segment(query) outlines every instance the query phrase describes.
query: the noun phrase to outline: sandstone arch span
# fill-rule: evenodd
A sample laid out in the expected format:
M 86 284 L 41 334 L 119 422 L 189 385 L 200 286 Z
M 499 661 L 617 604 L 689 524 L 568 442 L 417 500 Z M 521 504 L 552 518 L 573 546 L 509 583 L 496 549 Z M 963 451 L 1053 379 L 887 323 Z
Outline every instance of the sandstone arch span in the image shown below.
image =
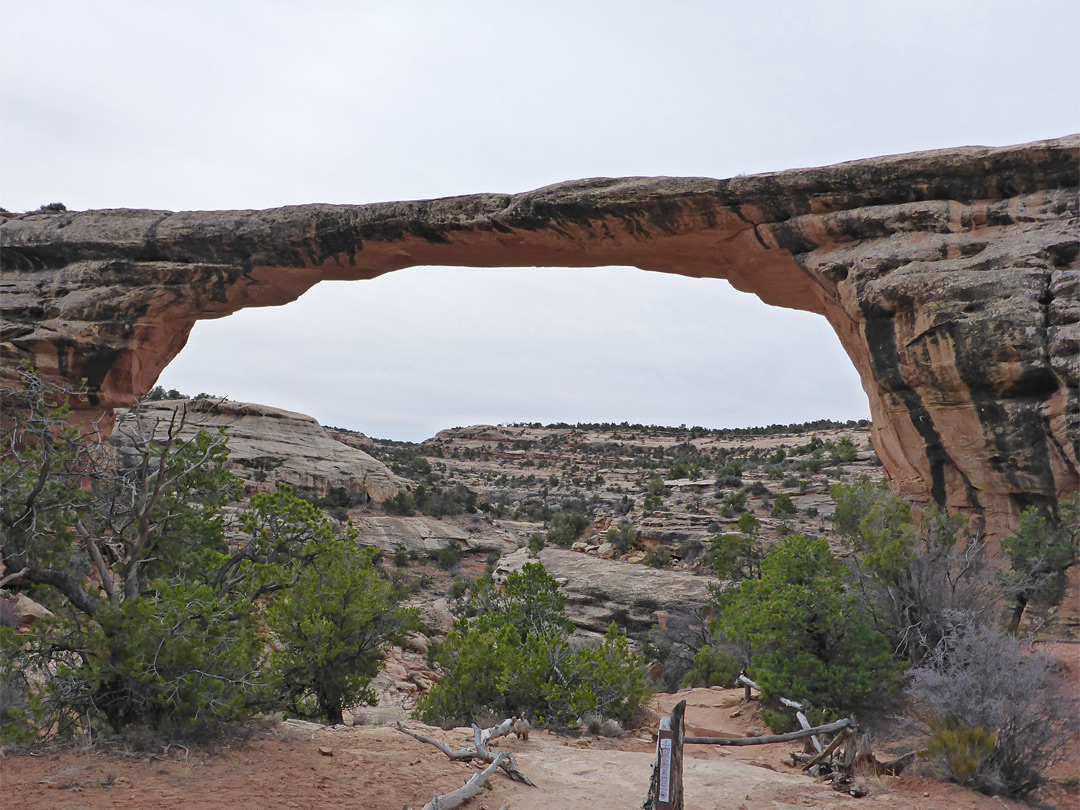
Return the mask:
M 3 358 L 7 369 L 23 358 L 59 381 L 88 380 L 91 396 L 85 416 L 105 415 L 149 390 L 167 363 L 181 350 L 195 321 L 224 316 L 244 307 L 287 304 L 322 279 L 366 279 L 409 266 L 630 266 L 697 277 L 722 278 L 768 303 L 818 313 L 828 320 L 857 369 L 869 399 L 877 447 L 890 477 L 909 495 L 984 514 L 992 534 L 1007 530 L 1028 504 L 1049 504 L 1077 487 L 1077 339 L 1080 328 L 1077 195 L 1080 135 L 1012 147 L 948 149 L 725 180 L 702 178 L 602 178 L 568 182 L 521 194 L 492 194 L 355 206 L 306 205 L 261 211 L 191 212 L 124 210 L 24 214 L 3 220 Z

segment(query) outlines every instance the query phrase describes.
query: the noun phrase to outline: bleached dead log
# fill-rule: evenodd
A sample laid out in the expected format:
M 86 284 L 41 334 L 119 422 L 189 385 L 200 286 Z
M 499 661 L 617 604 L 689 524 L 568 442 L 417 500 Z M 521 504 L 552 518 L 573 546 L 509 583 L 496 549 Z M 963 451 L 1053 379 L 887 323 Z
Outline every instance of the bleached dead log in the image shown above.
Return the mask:
M 478 757 L 476 746 L 461 749 L 454 751 L 446 744 L 432 738 L 419 734 L 408 729 L 399 721 L 395 725 L 397 730 L 408 735 L 421 742 L 433 745 L 445 754 L 452 760 L 459 761 L 467 761 Z
M 513 754 L 509 753 L 504 753 L 497 756 L 488 749 L 482 737 L 482 731 L 474 725 L 474 745 L 454 751 L 448 745 L 432 738 L 421 735 L 405 727 L 399 720 L 395 726 L 397 730 L 422 742 L 432 745 L 440 750 L 452 760 L 461 761 L 479 760 L 485 763 L 490 763 L 500 757 L 500 768 L 513 780 L 529 786 L 536 786 L 520 769 Z
M 502 759 L 502 770 L 513 780 L 531 786 L 536 786 L 531 781 L 518 767 L 515 756 L 511 753 L 498 754 Z M 486 746 L 483 731 L 474 723 L 473 727 L 474 735 L 474 746 L 476 750 L 476 757 L 486 762 L 491 762 L 496 758 Z
M 793 741 L 817 734 L 826 734 L 839 731 L 855 725 L 853 720 L 847 718 L 829 724 L 782 734 L 756 737 L 735 737 L 731 738 L 713 737 L 697 737 L 689 736 L 684 739 L 685 744 L 707 744 L 729 746 L 737 746 L 758 745 Z
M 850 774 L 853 770 L 857 755 L 858 747 L 858 741 L 854 739 L 850 739 L 845 747 L 843 754 L 841 758 L 840 767 L 843 772 Z
M 805 714 L 801 711 L 797 711 L 796 716 L 803 730 L 811 729 L 812 728 Z M 823 750 L 823 746 L 819 738 L 816 734 L 811 734 L 810 738 L 816 751 L 820 754 Z
M 920 753 L 916 749 L 901 756 L 883 763 L 875 763 L 875 770 L 878 775 L 882 775 L 899 776 L 910 762 Z
M 422 808 L 422 810 L 452 810 L 480 793 L 483 789 L 485 783 L 490 777 L 501 765 L 504 754 L 499 754 L 488 767 L 474 775 L 463 787 L 441 796 L 436 791 L 431 801 Z
M 745 688 L 744 699 L 749 700 L 751 696 L 750 689 L 752 688 L 757 689 L 760 693 L 761 687 L 743 673 L 738 676 L 738 682 L 741 682 Z
M 803 766 L 803 770 L 806 771 L 828 758 L 845 739 L 852 734 L 850 727 L 840 732 L 826 748 L 819 753 Z
M 508 735 L 513 732 L 515 722 L 517 718 L 508 718 L 500 723 L 488 729 L 482 731 L 483 740 L 485 744 L 490 741 L 499 737 Z

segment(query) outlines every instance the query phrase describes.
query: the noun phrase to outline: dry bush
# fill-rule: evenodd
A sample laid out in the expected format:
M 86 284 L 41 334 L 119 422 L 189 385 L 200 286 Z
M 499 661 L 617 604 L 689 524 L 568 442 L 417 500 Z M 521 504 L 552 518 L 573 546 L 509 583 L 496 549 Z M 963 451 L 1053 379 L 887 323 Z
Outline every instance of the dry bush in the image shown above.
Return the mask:
M 609 718 L 604 720 L 600 727 L 599 732 L 601 736 L 608 737 L 621 737 L 624 732 L 622 725 L 617 719 Z
M 600 735 L 602 725 L 605 719 L 601 713 L 596 711 L 590 711 L 582 716 L 581 721 L 586 734 L 596 736 Z
M 919 706 L 931 735 L 926 755 L 942 778 L 988 793 L 1023 798 L 1046 782 L 1045 770 L 1066 756 L 1069 739 L 1080 727 L 1078 698 L 1062 676 L 1059 661 L 1031 650 L 1030 645 L 992 627 L 978 623 L 966 614 L 957 614 L 946 637 L 911 674 L 909 692 Z

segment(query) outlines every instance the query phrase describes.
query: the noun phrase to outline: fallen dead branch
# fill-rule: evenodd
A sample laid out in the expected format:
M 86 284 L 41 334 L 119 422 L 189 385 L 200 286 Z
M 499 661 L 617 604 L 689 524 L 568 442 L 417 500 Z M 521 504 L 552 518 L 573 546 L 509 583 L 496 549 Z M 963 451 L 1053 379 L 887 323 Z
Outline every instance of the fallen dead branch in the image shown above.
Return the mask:
M 857 769 L 864 768 L 878 775 L 900 775 L 904 769 L 916 756 L 917 751 L 912 751 L 884 763 L 878 761 L 873 752 L 871 736 L 868 732 L 856 740 L 854 727 L 843 730 L 821 753 L 809 758 L 796 754 L 791 755 L 793 762 L 805 762 L 802 770 L 814 773 L 824 781 L 831 782 L 835 789 L 858 795 L 859 787 L 854 784 Z M 840 745 L 844 745 L 843 751 L 839 751 Z
M 884 763 L 877 763 L 875 760 L 875 768 L 878 775 L 883 775 L 898 776 L 902 773 L 906 766 L 912 762 L 918 754 L 919 750 L 913 750 Z
M 399 721 L 395 725 L 397 730 L 421 742 L 433 745 L 441 751 L 452 760 L 461 761 L 467 761 L 477 757 L 477 751 L 475 747 L 459 749 L 458 751 L 454 751 L 446 744 L 432 738 L 417 733 L 407 728 Z
M 474 743 L 471 747 L 467 747 L 454 751 L 446 744 L 408 729 L 399 721 L 395 726 L 397 730 L 422 742 L 433 745 L 441 751 L 452 760 L 459 761 L 465 761 L 478 760 L 485 763 L 492 763 L 498 760 L 500 768 L 513 780 L 529 786 L 535 786 L 533 782 L 521 771 L 517 764 L 516 759 L 512 753 L 501 753 L 497 756 L 487 748 L 483 731 L 477 726 L 473 725 L 474 737 Z
M 441 796 L 434 791 L 432 800 L 421 809 L 423 810 L 452 810 L 475 796 L 482 791 L 486 782 L 495 771 L 500 768 L 503 760 L 509 754 L 499 753 L 488 767 L 474 775 L 463 787 Z
M 803 770 L 807 771 L 829 757 L 841 743 L 849 737 L 852 733 L 851 728 L 846 728 L 835 737 L 832 742 L 803 766 Z
M 517 735 L 519 739 L 528 740 L 529 733 L 531 729 L 529 722 L 523 718 L 517 717 L 511 717 L 488 729 L 482 730 L 482 736 L 485 744 L 499 737 L 508 735 L 512 733 Z
M 850 719 L 843 719 L 834 723 L 782 734 L 754 737 L 735 737 L 731 738 L 713 737 L 685 737 L 684 744 L 707 744 L 729 746 L 737 746 L 758 745 L 793 741 L 818 734 L 828 734 L 854 726 L 854 721 Z

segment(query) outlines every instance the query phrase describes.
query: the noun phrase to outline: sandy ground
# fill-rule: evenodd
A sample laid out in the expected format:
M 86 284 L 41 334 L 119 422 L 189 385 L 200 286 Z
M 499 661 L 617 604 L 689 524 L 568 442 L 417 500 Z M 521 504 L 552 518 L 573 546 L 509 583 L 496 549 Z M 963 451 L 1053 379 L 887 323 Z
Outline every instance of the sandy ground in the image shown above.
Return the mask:
M 251 740 L 239 750 L 225 750 L 213 755 L 202 753 L 123 757 L 71 752 L 8 758 L 3 762 L 3 791 L 10 809 L 101 810 L 105 808 L 217 810 L 221 808 L 350 808 L 397 810 L 407 804 L 418 809 L 430 799 L 433 786 L 444 793 L 460 785 L 476 771 L 472 766 L 448 761 L 440 752 L 384 726 L 296 732 L 287 729 Z M 652 760 L 651 746 L 642 741 L 566 740 L 547 734 L 533 734 L 529 741 L 506 742 L 537 787 L 520 786 L 496 774 L 489 790 L 466 806 L 494 810 L 507 800 L 513 810 L 553 810 L 572 807 L 639 808 L 646 789 Z M 687 810 L 785 808 L 789 807 L 980 810 L 1016 806 L 919 778 L 875 780 L 870 797 L 855 800 L 796 772 L 783 773 L 731 758 L 720 752 L 701 749 L 691 753 L 683 768 Z M 465 740 L 465 733 L 429 731 L 452 743 Z M 320 748 L 332 748 L 332 756 L 321 755 Z
M 255 732 L 244 744 L 210 751 L 159 748 L 150 753 L 57 750 L 8 757 L 0 763 L 0 780 L 6 807 L 15 810 L 101 810 L 105 808 L 218 810 L 222 808 L 396 810 L 408 805 L 418 809 L 431 799 L 433 788 L 444 793 L 459 786 L 476 771 L 473 766 L 449 761 L 437 750 L 385 726 L 323 728 L 308 723 L 288 722 Z M 859 800 L 836 792 L 782 763 L 793 744 L 744 748 L 689 747 L 684 772 L 687 810 L 785 810 L 792 808 L 862 808 L 877 810 L 984 810 L 1023 807 L 918 777 L 869 777 L 864 781 L 871 794 Z M 501 740 L 503 749 L 515 752 L 521 769 L 537 784 L 536 789 L 517 784 L 496 773 L 489 790 L 466 805 L 467 810 L 497 810 L 506 800 L 514 810 L 638 808 L 646 791 L 654 749 L 646 730 L 620 739 L 563 737 L 534 731 L 529 740 Z M 694 690 L 677 696 L 662 696 L 658 710 L 685 697 L 690 732 L 744 734 L 758 723 L 753 711 L 740 710 L 737 690 Z M 465 729 L 446 731 L 410 724 L 419 731 L 458 747 L 470 736 Z M 1058 795 L 1055 806 L 1080 807 L 1075 796 Z

